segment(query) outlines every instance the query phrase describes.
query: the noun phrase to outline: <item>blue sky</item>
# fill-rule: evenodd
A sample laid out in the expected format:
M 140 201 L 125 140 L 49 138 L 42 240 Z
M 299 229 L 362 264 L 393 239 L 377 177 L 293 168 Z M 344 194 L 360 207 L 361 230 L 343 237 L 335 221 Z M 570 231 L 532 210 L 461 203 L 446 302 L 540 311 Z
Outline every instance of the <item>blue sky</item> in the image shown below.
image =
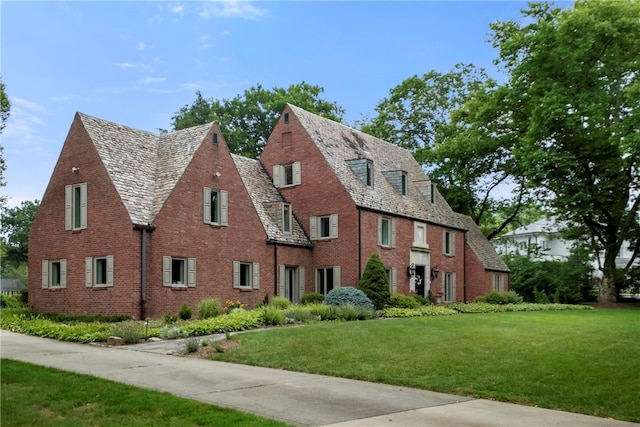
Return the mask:
M 86 1 L 0 1 L 1 33 L 1 74 L 12 104 L 11 115 L 2 136 L 6 166 L 4 194 L 9 195 L 9 207 L 18 205 L 25 200 L 41 199 L 76 111 L 146 131 L 170 128 L 171 115 L 194 100 L 197 89 L 208 99 L 232 98 L 252 86 L 284 87 L 304 81 L 324 88 L 323 98 L 346 108 L 345 120 L 349 125 L 365 116 L 373 117 L 376 104 L 406 78 L 433 70 L 447 72 L 458 62 L 472 63 L 499 77 L 492 62 L 498 55 L 489 42 L 489 24 L 497 20 L 519 19 L 526 2 L 492 1 L 435 1 L 385 2 L 349 1 L 209 2 L 127 1 L 93 2 Z

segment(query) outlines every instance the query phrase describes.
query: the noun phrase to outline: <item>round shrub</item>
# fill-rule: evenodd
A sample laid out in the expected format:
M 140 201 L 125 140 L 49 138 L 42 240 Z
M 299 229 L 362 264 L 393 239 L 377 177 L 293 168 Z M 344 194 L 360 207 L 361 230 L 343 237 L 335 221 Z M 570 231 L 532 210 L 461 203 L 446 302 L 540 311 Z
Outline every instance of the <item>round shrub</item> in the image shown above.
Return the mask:
M 520 297 L 514 292 L 499 292 L 493 291 L 475 298 L 474 302 L 482 303 L 495 304 L 516 304 L 522 302 L 522 297 Z
M 411 296 L 402 294 L 395 294 L 390 297 L 390 304 L 392 307 L 414 309 L 420 307 L 422 304 L 415 298 Z
M 180 319 L 184 320 L 188 320 L 192 318 L 192 309 L 185 304 L 183 304 L 179 313 L 179 315 Z
M 199 319 L 205 319 L 215 317 L 219 315 L 223 312 L 221 303 L 218 299 L 214 298 L 207 298 L 199 302 L 197 307 L 198 315 Z
M 339 287 L 332 290 L 327 294 L 324 301 L 328 305 L 333 306 L 354 305 L 352 306 L 374 309 L 374 307 L 370 299 L 361 290 L 351 287 Z
M 266 307 L 262 309 L 261 318 L 262 323 L 266 325 L 284 325 L 286 317 L 284 311 L 273 307 Z
M 323 303 L 324 301 L 324 297 L 322 294 L 314 292 L 304 294 L 301 301 L 303 305 L 309 305 Z
M 273 298 L 271 303 L 272 307 L 276 308 L 277 309 L 284 310 L 288 309 L 291 305 L 291 303 L 288 298 L 283 297 L 279 296 L 277 296 Z

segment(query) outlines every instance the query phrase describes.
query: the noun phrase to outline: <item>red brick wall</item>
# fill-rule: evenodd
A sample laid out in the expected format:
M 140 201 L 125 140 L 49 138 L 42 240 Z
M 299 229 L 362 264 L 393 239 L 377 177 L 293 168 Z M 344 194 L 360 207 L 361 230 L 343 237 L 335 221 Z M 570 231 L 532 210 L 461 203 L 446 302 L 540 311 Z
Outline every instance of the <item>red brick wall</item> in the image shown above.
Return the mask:
M 503 284 L 503 290 L 508 291 L 509 274 L 505 272 L 496 272 L 486 270 L 476 255 L 468 245 L 466 249 L 467 265 L 467 301 L 472 302 L 476 297 L 487 293 L 493 291 L 493 282 L 495 274 L 499 274 L 502 276 Z
M 115 315 L 119 314 L 137 316 L 139 308 L 140 258 L 139 233 L 133 230 L 131 221 L 103 165 L 80 120 L 76 115 L 32 226 L 29 242 L 29 275 L 28 280 L 29 302 L 37 311 L 48 313 L 91 314 Z M 88 203 L 87 210 L 87 230 L 65 231 L 65 186 L 87 182 Z M 90 288 L 85 287 L 85 256 L 99 257 L 108 255 L 114 255 L 114 287 Z M 42 289 L 41 284 L 42 260 L 67 259 L 67 287 L 63 289 Z M 76 175 L 71 171 L 74 166 L 80 169 Z

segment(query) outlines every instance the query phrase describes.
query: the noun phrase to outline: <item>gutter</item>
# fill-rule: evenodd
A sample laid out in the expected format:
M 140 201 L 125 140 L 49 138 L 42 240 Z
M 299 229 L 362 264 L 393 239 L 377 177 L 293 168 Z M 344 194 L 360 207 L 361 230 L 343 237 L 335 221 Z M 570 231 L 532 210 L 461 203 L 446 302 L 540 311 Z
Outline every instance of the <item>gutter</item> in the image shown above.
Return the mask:
M 140 268 L 141 274 L 141 280 L 140 287 L 141 291 L 140 298 L 140 320 L 146 319 L 146 283 L 147 279 L 146 275 L 147 253 L 147 232 L 151 232 L 155 230 L 156 227 L 150 224 L 143 225 L 141 224 L 133 224 L 133 230 L 141 230 L 141 264 Z

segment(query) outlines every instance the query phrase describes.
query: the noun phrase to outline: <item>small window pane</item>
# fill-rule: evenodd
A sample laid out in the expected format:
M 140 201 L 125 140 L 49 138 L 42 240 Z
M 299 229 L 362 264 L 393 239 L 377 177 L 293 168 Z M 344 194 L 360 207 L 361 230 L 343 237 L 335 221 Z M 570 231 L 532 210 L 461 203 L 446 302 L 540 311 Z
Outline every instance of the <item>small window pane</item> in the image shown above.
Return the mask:
M 407 193 L 407 178 L 406 174 L 402 174 L 401 177 L 401 193 L 402 195 L 406 195 Z
M 95 285 L 107 285 L 107 258 L 99 258 L 95 260 Z
M 373 178 L 372 174 L 373 174 L 372 166 L 371 162 L 367 162 L 366 167 L 366 185 L 368 186 L 372 186 L 372 182 Z
M 382 228 L 381 232 L 382 236 L 382 245 L 387 246 L 389 245 L 389 220 L 387 219 L 382 219 L 381 224 L 381 228 Z
M 81 196 L 81 187 L 76 185 L 73 189 L 73 220 L 74 228 L 77 229 L 81 228 L 81 207 L 82 203 Z
M 172 263 L 171 278 L 172 284 L 185 284 L 185 259 L 172 259 Z
M 214 223 L 218 223 L 220 222 L 220 218 L 219 211 L 220 213 L 219 204 L 219 192 L 217 191 L 212 190 L 211 193 L 211 201 L 210 205 L 211 213 L 210 211 L 211 218 L 211 222 Z
M 288 233 L 291 232 L 291 220 L 290 205 L 284 203 L 283 208 L 283 230 Z
M 293 166 L 294 165 L 290 164 L 284 166 L 285 177 L 285 181 L 284 185 L 293 185 Z
M 241 263 L 240 266 L 240 286 L 243 287 L 250 287 L 252 283 L 251 282 L 251 264 L 245 263 Z
M 321 218 L 320 219 L 320 237 L 329 237 L 330 235 L 330 218 L 328 217 L 323 217 Z
M 55 261 L 51 263 L 51 286 L 60 286 L 61 284 L 61 265 L 59 261 Z

